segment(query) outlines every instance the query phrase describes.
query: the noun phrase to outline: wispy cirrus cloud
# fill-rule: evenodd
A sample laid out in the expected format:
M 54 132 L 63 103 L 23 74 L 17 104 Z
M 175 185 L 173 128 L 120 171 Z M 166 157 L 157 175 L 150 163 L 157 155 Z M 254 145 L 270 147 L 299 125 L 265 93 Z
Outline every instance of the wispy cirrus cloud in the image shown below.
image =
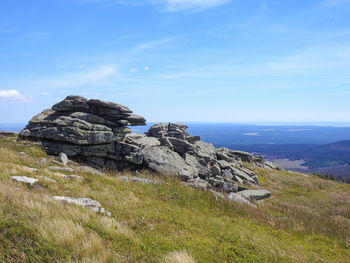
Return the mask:
M 72 73 L 68 73 L 57 76 L 48 77 L 36 82 L 37 86 L 44 87 L 55 88 L 59 88 L 76 87 L 98 83 L 100 83 L 107 78 L 113 76 L 117 74 L 117 69 L 115 66 L 107 65 L 103 65 L 81 72 Z
M 348 45 L 344 44 L 340 45 L 312 46 L 292 52 L 283 56 L 277 56 L 273 59 L 267 58 L 261 61 L 255 61 L 253 60 L 246 64 L 240 64 L 236 62 L 226 61 L 212 65 L 207 65 L 195 63 L 189 63 L 182 67 L 165 69 L 162 73 L 158 75 L 159 79 L 173 83 L 204 81 L 208 83 L 212 80 L 220 80 L 223 85 L 230 85 L 237 82 L 250 88 L 264 87 L 264 89 L 291 89 L 315 85 L 321 87 L 340 87 L 350 84 L 350 78 L 348 73 L 350 66 L 350 49 Z
M 173 41 L 179 38 L 179 36 L 171 36 L 173 37 L 168 37 L 152 41 L 143 43 L 138 45 L 133 49 L 136 51 L 141 51 L 158 47 L 164 45 Z

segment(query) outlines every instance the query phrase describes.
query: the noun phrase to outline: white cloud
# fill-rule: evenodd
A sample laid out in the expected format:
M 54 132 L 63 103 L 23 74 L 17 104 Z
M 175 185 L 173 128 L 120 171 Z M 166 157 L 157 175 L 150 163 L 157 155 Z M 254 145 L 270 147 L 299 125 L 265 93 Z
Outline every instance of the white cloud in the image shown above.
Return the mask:
M 41 92 L 41 95 L 47 96 L 52 95 L 48 92 L 45 91 Z
M 175 11 L 184 10 L 191 10 L 189 9 L 196 10 L 201 10 L 210 8 L 228 3 L 231 0 L 165 0 L 161 2 L 165 3 L 167 10 L 171 12 Z
M 139 71 L 138 70 L 137 68 L 131 68 L 129 72 L 131 73 L 135 73 Z
M 144 68 L 145 71 L 149 71 L 149 67 L 147 66 L 145 67 Z
M 0 90 L 0 98 L 11 98 L 19 96 L 19 92 L 15 90 Z
M 28 98 L 22 95 L 16 90 L 12 90 L 14 89 L 10 90 L 0 90 L 0 100 L 3 101 L 18 102 L 27 103 L 31 102 L 30 98 Z

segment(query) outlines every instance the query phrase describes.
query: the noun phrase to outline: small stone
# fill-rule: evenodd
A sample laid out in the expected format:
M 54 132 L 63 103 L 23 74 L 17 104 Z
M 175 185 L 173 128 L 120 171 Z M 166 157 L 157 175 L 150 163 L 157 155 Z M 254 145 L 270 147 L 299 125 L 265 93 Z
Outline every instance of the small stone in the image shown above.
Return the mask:
M 75 198 L 60 196 L 54 196 L 53 199 L 57 201 L 59 201 L 70 204 L 71 203 L 81 206 L 87 207 L 89 208 L 96 213 L 100 212 L 101 213 L 108 215 L 106 216 L 111 216 L 111 213 L 110 213 L 103 208 L 102 208 L 100 203 L 99 202 L 89 198 Z
M 246 190 L 238 192 L 238 194 L 247 199 L 252 200 L 261 200 L 267 198 L 269 198 L 271 196 L 271 192 L 270 192 L 266 190 Z
M 27 154 L 24 152 L 19 152 L 18 154 L 22 156 L 25 156 Z
M 10 178 L 19 182 L 26 183 L 28 185 L 32 186 L 38 181 L 40 180 L 32 178 L 31 178 L 24 176 L 13 176 Z
M 108 211 L 106 211 L 105 214 L 106 215 L 110 217 L 111 215 L 112 214 Z
M 69 203 L 73 203 L 79 206 L 97 207 L 101 207 L 101 204 L 97 201 L 93 200 L 89 198 L 75 198 L 60 196 L 53 196 L 54 200 L 59 201 L 61 201 Z
M 62 163 L 65 167 L 66 166 L 68 162 L 68 158 L 66 154 L 62 152 L 59 154 L 59 159 Z

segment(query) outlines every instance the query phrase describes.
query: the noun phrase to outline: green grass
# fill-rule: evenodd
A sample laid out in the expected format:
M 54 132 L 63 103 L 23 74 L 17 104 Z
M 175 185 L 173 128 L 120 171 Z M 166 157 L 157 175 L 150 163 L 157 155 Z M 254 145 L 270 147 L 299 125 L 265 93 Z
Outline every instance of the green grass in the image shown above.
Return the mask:
M 158 176 L 145 172 L 139 176 L 159 180 L 169 184 L 151 185 L 121 181 L 118 177 L 119 173 L 107 173 L 102 177 L 80 172 L 84 179 L 69 180 L 55 176 L 45 168 L 53 164 L 49 162 L 41 167 L 37 161 L 46 155 L 39 147 L 23 142 L 13 142 L 13 139 L 0 139 L 0 262 L 184 262 L 238 262 L 243 263 L 272 262 L 350 262 L 350 186 L 310 176 L 282 171 L 270 171 L 258 168 L 260 187 L 272 191 L 272 197 L 266 200 L 256 208 L 246 207 L 229 201 L 218 199 L 210 193 L 186 187 L 175 178 L 167 176 Z M 100 202 L 102 206 L 112 213 L 112 217 L 96 214 L 86 208 L 62 204 L 51 199 L 54 194 L 75 197 L 89 197 Z M 45 176 L 55 179 L 57 184 L 41 180 L 42 189 L 33 189 L 10 180 L 11 175 L 24 175 L 37 178 Z M 38 168 L 39 173 L 32 173 L 25 170 L 23 166 Z M 17 155 L 21 151 L 26 152 L 26 156 Z

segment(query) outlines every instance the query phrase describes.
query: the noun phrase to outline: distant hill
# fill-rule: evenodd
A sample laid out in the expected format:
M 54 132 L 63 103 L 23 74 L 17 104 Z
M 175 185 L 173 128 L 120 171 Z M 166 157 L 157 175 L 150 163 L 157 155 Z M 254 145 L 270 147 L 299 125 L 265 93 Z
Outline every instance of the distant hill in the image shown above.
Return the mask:
M 342 140 L 344 141 L 339 141 L 329 144 L 322 145 L 302 144 L 288 144 L 270 145 L 266 144 L 256 145 L 230 145 L 231 148 L 252 152 L 263 155 L 269 160 L 279 159 L 279 164 L 285 168 L 297 171 L 310 172 L 308 173 L 332 174 L 336 177 L 344 179 L 350 178 L 350 140 Z M 296 167 L 295 164 L 299 164 Z
M 333 143 L 328 145 L 328 149 L 332 151 L 337 151 L 350 152 L 350 140 L 345 140 L 347 141 L 341 141 Z
M 350 182 L 350 165 L 342 165 L 344 166 L 327 167 L 311 169 L 303 170 L 305 169 L 291 169 L 291 170 L 303 172 L 313 173 L 327 175 L 325 174 L 333 175 L 337 181 L 342 181 L 348 183 Z

